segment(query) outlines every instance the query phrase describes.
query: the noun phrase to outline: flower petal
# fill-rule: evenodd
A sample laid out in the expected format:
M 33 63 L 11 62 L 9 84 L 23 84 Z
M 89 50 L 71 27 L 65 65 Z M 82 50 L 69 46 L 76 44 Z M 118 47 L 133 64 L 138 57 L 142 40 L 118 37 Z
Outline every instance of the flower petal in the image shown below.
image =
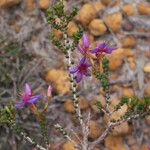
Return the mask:
M 76 72 L 77 72 L 79 67 L 77 66 L 74 67 L 69 70 L 70 75 L 71 74 L 72 74 Z
M 113 52 L 111 51 L 118 49 L 115 47 L 106 47 L 105 50 L 105 52 L 109 54 Z
M 85 63 L 87 67 L 91 67 L 92 65 L 90 63 L 86 61 Z
M 91 50 L 88 50 L 92 53 L 96 53 L 101 49 L 103 49 L 108 45 L 104 42 L 100 44 Z
M 85 56 L 83 57 L 82 58 L 79 63 L 79 65 L 81 65 L 85 62 L 86 58 Z
M 83 34 L 82 38 L 83 44 L 83 48 L 88 48 L 89 46 L 89 42 L 88 38 L 86 34 Z
M 79 51 L 82 55 L 84 53 L 84 49 L 81 47 L 82 46 L 78 44 L 77 48 L 78 48 Z
M 104 42 L 98 45 L 94 48 L 91 50 L 89 50 L 90 52 L 94 54 L 95 53 L 96 53 L 101 49 L 103 49 L 108 45 Z
M 26 102 L 23 101 L 19 102 L 15 104 L 15 108 L 21 108 L 26 104 L 24 103 Z
M 92 75 L 88 72 L 87 72 L 83 74 L 88 77 Z
M 32 94 L 31 88 L 29 84 L 27 82 L 25 85 L 25 93 L 24 91 L 25 95 L 26 96 L 31 96 Z
M 104 49 L 107 45 L 107 43 L 105 42 L 102 43 L 97 46 L 99 49 Z
M 76 81 L 78 84 L 81 80 L 83 76 L 83 74 L 79 72 L 78 72 L 76 77 Z
M 99 49 L 97 48 L 99 47 L 96 47 L 91 50 L 88 51 L 92 53 L 94 54 L 97 53 Z
M 34 95 L 36 96 L 32 96 L 27 102 L 28 103 L 34 103 L 39 99 L 41 95 Z

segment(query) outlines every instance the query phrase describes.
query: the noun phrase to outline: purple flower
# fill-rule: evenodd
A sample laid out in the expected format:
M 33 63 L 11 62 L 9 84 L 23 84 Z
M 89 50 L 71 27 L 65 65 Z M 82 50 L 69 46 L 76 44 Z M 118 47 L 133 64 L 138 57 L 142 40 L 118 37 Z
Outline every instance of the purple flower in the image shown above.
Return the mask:
M 25 87 L 24 94 L 21 95 L 21 100 L 23 100 L 15 104 L 16 109 L 17 108 L 21 108 L 25 105 L 33 103 L 36 103 L 39 98 L 41 95 L 37 95 L 33 96 L 32 93 L 30 85 L 27 83 L 26 82 Z
M 109 45 L 105 42 L 104 42 L 100 44 L 94 48 L 95 49 L 90 50 L 90 52 L 96 54 L 98 56 L 102 54 L 102 53 L 106 53 L 111 54 L 112 52 L 112 51 L 116 50 L 116 47 L 115 46 L 109 47 Z
M 89 42 L 88 38 L 86 34 L 83 34 L 82 39 L 82 45 L 78 44 L 78 50 L 79 50 L 81 54 L 85 54 L 87 50 L 89 47 Z
M 150 143 L 148 146 L 148 150 L 150 150 Z
M 80 60 L 79 64 L 71 69 L 70 70 L 70 74 L 72 74 L 77 73 L 76 80 L 77 83 L 79 83 L 83 77 L 83 75 L 88 76 L 90 76 L 89 70 L 90 72 L 89 67 L 92 65 L 90 64 L 86 61 L 86 57 L 85 56 Z

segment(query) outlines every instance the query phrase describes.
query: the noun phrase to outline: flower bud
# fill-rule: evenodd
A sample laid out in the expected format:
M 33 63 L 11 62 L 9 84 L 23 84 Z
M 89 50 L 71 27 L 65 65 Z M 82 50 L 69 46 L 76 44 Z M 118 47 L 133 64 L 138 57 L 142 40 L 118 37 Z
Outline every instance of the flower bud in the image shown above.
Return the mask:
M 47 97 L 50 97 L 52 93 L 52 88 L 49 84 L 47 91 Z

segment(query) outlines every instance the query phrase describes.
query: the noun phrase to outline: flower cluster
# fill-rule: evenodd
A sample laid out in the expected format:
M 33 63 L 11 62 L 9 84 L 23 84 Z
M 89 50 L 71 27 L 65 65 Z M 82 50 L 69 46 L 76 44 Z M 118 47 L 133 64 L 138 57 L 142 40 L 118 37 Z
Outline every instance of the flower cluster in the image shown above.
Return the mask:
M 77 47 L 79 51 L 83 56 L 81 60 L 80 60 L 78 65 L 70 69 L 70 74 L 72 74 L 77 73 L 76 78 L 76 82 L 79 83 L 82 79 L 84 75 L 86 76 L 90 76 L 91 74 L 90 67 L 94 66 L 95 65 L 91 62 L 93 62 L 98 64 L 100 61 L 103 55 L 103 54 L 107 53 L 105 54 L 111 54 L 112 52 L 112 51 L 116 50 L 116 47 L 114 46 L 111 47 L 107 44 L 109 43 L 104 42 L 99 44 L 95 47 L 92 49 L 90 49 L 90 44 L 88 38 L 86 34 L 83 34 L 82 39 L 82 44 L 78 44 L 78 47 Z

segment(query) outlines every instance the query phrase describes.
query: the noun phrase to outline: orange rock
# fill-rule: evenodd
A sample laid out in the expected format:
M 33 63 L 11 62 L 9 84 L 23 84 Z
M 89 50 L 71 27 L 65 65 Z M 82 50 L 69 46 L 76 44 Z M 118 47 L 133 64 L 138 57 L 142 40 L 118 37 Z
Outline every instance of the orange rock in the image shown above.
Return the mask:
M 118 68 L 122 65 L 123 61 L 123 60 L 115 58 L 117 57 L 112 57 L 109 61 L 110 61 L 109 66 L 110 69 L 113 70 L 114 70 Z
M 99 148 L 94 148 L 94 150 L 102 150 Z
M 104 5 L 99 1 L 94 2 L 92 3 L 97 12 L 99 12 L 104 9 Z
M 34 1 L 32 0 L 27 0 L 26 3 L 27 10 L 32 11 L 34 7 Z
M 146 51 L 144 52 L 145 56 L 150 58 L 150 51 Z
M 109 28 L 113 30 L 111 31 L 117 32 L 121 29 L 122 23 L 122 14 L 119 12 L 109 15 L 105 16 L 104 19 Z
M 39 5 L 41 9 L 47 9 L 49 7 L 50 3 L 51 0 L 39 0 Z
M 128 48 L 124 48 L 123 54 L 128 57 L 134 56 L 134 51 L 132 49 Z
M 51 29 L 51 31 L 55 36 L 56 38 L 60 39 L 62 36 L 63 35 L 61 30 L 53 29 Z
M 113 1 L 111 0 L 101 0 L 101 2 L 105 5 L 107 5 L 111 3 Z
M 89 130 L 89 136 L 88 134 L 89 138 L 94 139 L 98 138 L 101 134 L 102 133 L 102 129 L 100 125 L 95 121 L 90 121 Z
M 134 15 L 135 9 L 134 10 L 134 5 L 132 4 L 126 4 L 122 6 L 122 10 L 126 15 L 130 16 Z
M 143 70 L 144 68 L 144 72 L 150 73 L 150 63 L 148 63 L 144 66 Z
M 99 89 L 100 94 L 104 96 L 105 94 L 105 93 L 102 87 L 100 87 L 100 91 Z
M 146 2 L 148 3 L 144 2 L 140 2 L 142 3 L 139 3 L 137 7 L 139 14 L 143 15 L 147 15 L 150 14 L 150 3 Z
M 109 78 L 111 79 L 109 80 L 116 80 L 118 78 L 118 74 L 117 73 L 112 71 Z
M 67 27 L 67 32 L 68 36 L 73 36 L 73 34 L 77 32 L 78 30 L 79 32 L 79 30 L 76 24 L 74 24 L 76 23 L 72 21 L 70 22 L 69 23 Z
M 69 141 L 65 142 L 62 146 L 62 150 L 79 150 L 75 148 L 73 144 Z
M 99 19 L 95 19 L 90 22 L 89 27 L 90 33 L 94 35 L 94 36 L 98 36 L 103 35 L 106 31 L 107 29 L 103 21 L 104 20 Z
M 77 21 L 78 21 L 84 26 L 88 25 L 96 16 L 97 11 L 96 10 L 92 4 L 86 3 L 88 4 L 84 4 L 78 12 L 78 13 L 75 18 Z
M 136 38 L 133 36 L 127 36 L 123 38 L 121 42 L 122 43 L 122 47 L 128 48 L 129 47 L 134 47 L 136 44 Z
M 105 146 L 110 150 L 127 150 L 124 144 L 123 143 L 122 138 L 120 136 L 116 136 L 108 135 L 110 136 L 106 137 L 105 142 Z
M 19 0 L 0 0 L 0 7 L 5 7 L 6 8 L 11 7 L 19 3 L 21 1 Z
M 69 92 L 70 90 L 70 82 L 69 82 L 67 73 L 65 71 L 56 69 L 52 69 L 48 71 L 45 78 L 46 81 L 52 84 L 52 86 L 57 93 L 61 95 L 63 95 Z
M 89 108 L 89 104 L 88 99 L 87 101 L 84 97 L 80 97 L 82 98 L 79 98 L 79 105 L 81 109 L 81 110 L 85 110 L 85 109 Z
M 122 91 L 122 96 L 125 96 L 130 97 L 134 96 L 134 92 L 132 88 L 123 88 Z
M 129 67 L 133 70 L 137 69 L 136 68 L 136 63 L 134 58 L 133 57 L 129 57 L 128 59 Z
M 144 33 L 145 32 L 149 32 L 149 30 L 145 28 L 141 27 L 140 27 L 136 29 L 138 30 L 136 31 Z
M 129 65 L 129 67 L 133 70 L 137 69 L 136 68 L 136 64 L 134 62 L 130 62 Z
M 115 55 L 119 56 L 123 56 L 123 51 L 125 51 L 121 48 L 117 48 L 119 49 L 114 50 L 112 54 L 110 55 L 114 55 L 117 56 Z
M 131 133 L 131 129 L 128 123 L 129 122 L 123 122 L 123 123 L 119 125 L 114 127 L 112 131 L 112 135 L 116 136 L 121 135 L 126 135 Z
M 149 126 L 150 124 L 150 116 L 148 116 L 147 118 L 146 116 L 146 121 Z
M 148 84 L 145 89 L 145 93 L 146 95 L 150 95 L 150 84 Z
M 113 92 L 117 93 L 120 89 L 120 86 L 119 86 L 115 84 L 116 85 L 112 85 L 110 89 L 110 92 L 114 93 Z
M 71 100 L 66 100 L 64 104 L 64 107 L 66 111 L 70 113 L 74 113 L 75 110 L 73 105 L 73 101 Z M 89 106 L 89 105 L 88 101 L 83 98 L 82 96 L 79 100 L 79 105 L 82 111 L 83 110 L 84 110 L 88 108 Z
M 133 144 L 135 145 L 132 145 L 130 149 L 133 150 L 140 150 L 138 145 L 137 144 Z
M 113 0 L 115 1 L 111 0 L 101 0 L 101 1 L 104 5 L 108 5 L 113 3 L 113 5 L 115 5 L 120 1 L 118 0 Z
M 92 45 L 94 42 L 94 36 L 90 34 L 88 35 L 89 41 Z
M 114 112 L 112 116 L 111 115 L 111 119 L 118 120 L 116 119 L 121 119 L 119 118 L 125 114 L 127 110 L 127 106 L 125 105 L 124 105 L 120 108 L 122 109 L 117 110 L 119 111 Z
M 64 104 L 65 111 L 66 111 L 70 113 L 74 113 L 75 110 L 73 104 L 72 100 L 66 100 Z
M 142 144 L 140 150 L 150 150 L 148 148 L 148 144 Z
M 109 57 L 110 57 L 109 62 L 109 68 L 112 70 L 114 70 L 120 67 L 121 67 L 121 66 L 123 62 L 123 56 L 124 58 L 123 53 L 123 49 L 118 49 L 114 51 Z
M 96 112 L 100 112 L 100 111 L 95 104 L 96 104 L 97 101 L 101 103 L 102 107 L 105 107 L 106 106 L 106 102 L 104 96 L 100 94 L 99 96 L 93 97 L 93 98 L 90 103 L 91 108 Z

